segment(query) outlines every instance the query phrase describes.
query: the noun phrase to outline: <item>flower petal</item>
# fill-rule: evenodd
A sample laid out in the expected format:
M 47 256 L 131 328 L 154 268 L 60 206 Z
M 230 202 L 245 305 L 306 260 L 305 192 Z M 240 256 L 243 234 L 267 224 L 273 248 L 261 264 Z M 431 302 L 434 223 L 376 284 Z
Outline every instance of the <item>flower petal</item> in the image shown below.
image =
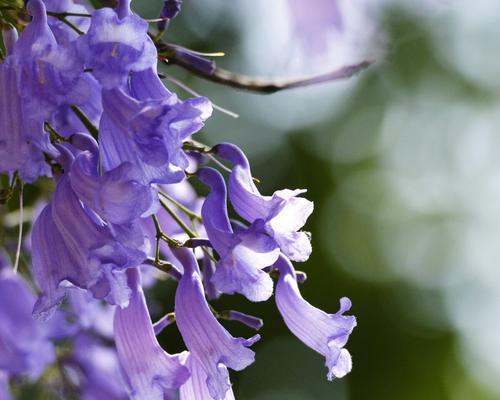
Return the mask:
M 350 354 L 343 347 L 347 342 L 349 336 L 356 325 L 356 320 L 354 316 L 346 316 L 342 314 L 350 309 L 351 303 L 349 299 L 343 297 L 340 301 L 341 306 L 339 311 L 335 314 L 328 314 L 308 303 L 300 294 L 294 269 L 289 260 L 281 256 L 275 265 L 281 274 L 276 289 L 276 304 L 288 328 L 305 344 L 325 357 L 328 370 L 328 379 L 331 380 L 335 377 L 340 378 L 350 372 L 352 366 Z
M 132 397 L 141 400 L 163 400 L 164 394 L 180 387 L 189 377 L 189 370 L 181 365 L 178 354 L 173 356 L 165 352 L 158 343 L 153 328 L 142 289 L 139 281 L 140 277 L 137 269 L 129 269 L 127 273 L 133 293 L 128 307 L 116 310 L 114 323 L 115 339 L 120 362 L 129 379 L 132 389 Z
M 175 304 L 175 309 L 177 324 L 186 345 L 191 354 L 200 364 L 207 376 L 206 381 L 210 395 L 215 399 L 224 399 L 231 386 L 229 380 L 227 368 L 239 371 L 245 368 L 254 361 L 254 352 L 247 348 L 261 337 L 257 335 L 247 340 L 240 338 L 235 338 L 216 320 L 209 307 L 205 298 L 199 270 L 194 255 L 188 249 L 175 249 L 174 253 L 184 266 L 184 274 L 176 291 Z

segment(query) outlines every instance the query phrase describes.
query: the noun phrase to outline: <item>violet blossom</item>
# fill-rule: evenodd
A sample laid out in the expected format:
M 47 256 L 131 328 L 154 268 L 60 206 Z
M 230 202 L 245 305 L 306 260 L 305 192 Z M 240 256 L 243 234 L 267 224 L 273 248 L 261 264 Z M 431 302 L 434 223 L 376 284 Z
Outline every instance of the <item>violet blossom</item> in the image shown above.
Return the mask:
M 174 254 L 184 266 L 184 274 L 177 289 L 175 299 L 175 311 L 178 328 L 191 355 L 200 365 L 207 377 L 205 381 L 210 395 L 216 400 L 222 400 L 226 398 L 226 394 L 231 388 L 229 377 L 228 368 L 238 371 L 242 370 L 254 362 L 254 352 L 247 348 L 260 339 L 258 334 L 249 339 L 235 338 L 218 322 L 209 307 L 205 297 L 200 272 L 195 257 L 189 249 L 175 249 Z
M 355 316 L 348 316 L 342 315 L 351 308 L 351 302 L 347 297 L 340 298 L 340 310 L 334 314 L 329 314 L 311 305 L 302 298 L 298 287 L 296 274 L 289 260 L 281 256 L 275 265 L 279 271 L 280 276 L 276 289 L 276 304 L 287 326 L 302 342 L 325 357 L 325 364 L 328 369 L 328 379 L 341 378 L 351 371 L 352 365 L 351 356 L 344 346 L 356 324 Z
M 233 169 L 229 179 L 229 195 L 233 206 L 240 216 L 251 223 L 259 221 L 266 233 L 275 240 L 283 253 L 293 261 L 307 261 L 311 252 L 310 236 L 305 232 L 299 231 L 313 210 L 313 203 L 304 198 L 296 197 L 306 191 L 301 189 L 293 190 L 286 189 L 277 191 L 271 196 L 265 196 L 261 195 L 253 181 L 248 160 L 244 154 L 236 145 L 226 143 L 215 146 L 214 151 L 218 156 L 229 161 L 233 164 Z
M 272 295 L 273 283 L 269 275 L 261 269 L 271 266 L 278 258 L 280 250 L 274 239 L 267 235 L 261 223 L 257 221 L 249 229 L 241 229 L 237 232 L 233 232 L 227 213 L 226 202 L 226 188 L 222 175 L 216 170 L 209 168 L 203 168 L 198 174 L 201 180 L 210 187 L 211 191 L 204 202 L 202 213 L 206 231 L 211 242 L 220 257 L 211 281 L 219 291 L 231 294 L 237 292 L 245 295 L 250 301 L 265 301 Z

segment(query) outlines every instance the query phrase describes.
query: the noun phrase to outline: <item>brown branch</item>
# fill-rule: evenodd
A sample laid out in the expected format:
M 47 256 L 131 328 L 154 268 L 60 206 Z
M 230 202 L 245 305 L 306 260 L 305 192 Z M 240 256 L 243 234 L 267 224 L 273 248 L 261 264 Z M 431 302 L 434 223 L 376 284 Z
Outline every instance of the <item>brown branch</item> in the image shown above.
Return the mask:
M 217 68 L 211 73 L 188 62 L 176 56 L 175 46 L 158 40 L 157 45 L 160 54 L 165 54 L 165 58 L 160 56 L 160 60 L 168 65 L 176 65 L 191 72 L 199 77 L 212 82 L 248 91 L 264 94 L 271 94 L 279 91 L 301 87 L 350 78 L 373 63 L 372 61 L 366 61 L 356 64 L 343 67 L 323 74 L 297 79 L 280 81 L 268 79 L 258 78 L 232 72 L 221 68 Z

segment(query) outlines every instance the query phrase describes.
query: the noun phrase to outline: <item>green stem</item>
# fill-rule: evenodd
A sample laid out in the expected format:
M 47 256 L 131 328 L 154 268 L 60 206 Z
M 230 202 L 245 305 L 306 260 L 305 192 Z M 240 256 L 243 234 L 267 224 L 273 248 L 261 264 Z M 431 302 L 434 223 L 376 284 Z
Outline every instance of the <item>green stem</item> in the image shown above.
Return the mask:
M 70 108 L 80 120 L 82 123 L 84 125 L 95 140 L 98 141 L 98 130 L 89 119 L 83 112 L 80 108 L 73 104 Z
M 159 194 L 167 200 L 173 204 L 179 209 L 186 214 L 186 216 L 192 220 L 196 220 L 200 222 L 202 222 L 202 217 L 186 207 L 173 198 L 169 195 L 165 193 L 160 191 Z
M 82 31 L 75 25 L 69 21 L 63 16 L 60 15 L 60 13 L 47 12 L 47 15 L 57 18 L 60 21 L 65 24 L 73 30 L 80 35 L 82 35 L 85 33 Z
M 179 217 L 164 201 L 160 199 L 160 203 L 162 206 L 187 235 L 191 238 L 195 238 L 196 234 L 182 221 Z
M 47 15 L 52 16 L 59 19 L 61 18 L 72 17 L 83 17 L 90 18 L 93 16 L 90 14 L 82 13 L 62 12 L 52 12 L 48 11 L 47 14 Z

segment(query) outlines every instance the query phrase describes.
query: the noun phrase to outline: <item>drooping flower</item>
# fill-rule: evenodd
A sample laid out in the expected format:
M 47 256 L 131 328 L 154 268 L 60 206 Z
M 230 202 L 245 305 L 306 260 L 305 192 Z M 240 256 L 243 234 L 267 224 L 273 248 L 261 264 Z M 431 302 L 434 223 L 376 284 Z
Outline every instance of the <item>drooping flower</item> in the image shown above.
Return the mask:
M 26 375 L 33 379 L 38 378 L 47 366 L 55 360 L 55 352 L 54 345 L 50 342 L 51 327 L 33 320 L 31 313 L 35 301 L 35 297 L 24 280 L 7 267 L 0 270 L 0 373 L 11 375 Z
M 207 375 L 198 360 L 191 355 L 186 356 L 185 364 L 191 374 L 190 378 L 180 387 L 180 400 L 212 400 L 213 398 L 210 394 L 206 383 Z M 232 388 L 229 388 L 222 400 L 233 400 L 235 399 Z
M 210 102 L 204 98 L 196 98 L 181 102 L 175 95 L 152 100 L 139 101 L 128 95 L 123 91 L 118 89 L 103 91 L 104 114 L 101 121 L 100 132 L 100 148 L 104 170 L 112 169 L 127 161 L 137 166 L 141 171 L 144 183 L 172 183 L 181 181 L 184 176 L 184 170 L 188 165 L 188 160 L 182 149 L 182 144 L 184 140 L 201 129 L 205 120 L 210 116 L 211 110 Z
M 68 289 L 66 282 L 91 291 L 96 298 L 105 299 L 111 304 L 117 304 L 123 307 L 127 305 L 131 293 L 127 283 L 125 269 L 139 265 L 145 259 L 145 252 L 140 248 L 142 235 L 131 226 L 121 225 L 112 226 L 113 230 L 93 211 L 81 203 L 71 186 L 70 176 L 66 173 L 59 177 L 52 202 L 44 208 L 34 224 L 32 236 L 32 247 L 33 269 L 36 280 L 43 292 L 34 307 L 34 313 L 38 318 L 45 319 L 51 316 L 54 309 L 63 299 Z M 60 150 L 69 161 L 62 162 L 65 169 L 69 171 L 73 156 L 61 146 Z
M 179 355 L 170 355 L 161 348 L 156 338 L 145 300 L 144 294 L 140 285 L 140 276 L 137 269 L 129 269 L 127 273 L 132 293 L 129 306 L 123 309 L 116 309 L 114 323 L 115 339 L 120 363 L 128 378 L 132 391 L 132 398 L 140 400 L 163 400 L 165 395 L 170 396 L 172 390 L 178 389 L 189 377 L 189 370 L 181 364 Z
M 20 90 L 23 79 L 23 73 L 33 67 L 36 68 L 37 58 L 43 55 L 53 44 L 53 37 L 46 26 L 45 9 L 35 0 L 29 9 L 33 15 L 33 20 L 27 27 L 19 40 L 14 29 L 3 31 L 4 41 L 9 52 L 7 57 L 0 66 L 0 172 L 6 172 L 11 173 L 19 169 L 22 178 L 28 182 L 32 182 L 42 175 L 50 175 L 50 169 L 45 162 L 43 152 L 53 155 L 58 153 L 50 143 L 48 136 L 43 130 L 43 117 L 39 111 L 34 114 L 30 113 L 29 106 L 25 100 L 26 94 Z M 42 60 L 39 66 L 44 65 Z M 32 97 L 31 92 L 27 97 Z
M 239 372 L 254 362 L 254 352 L 248 348 L 260 338 L 258 334 L 249 339 L 234 338 L 216 319 L 212 313 L 205 298 L 200 272 L 195 257 L 190 250 L 182 248 L 173 250 L 174 254 L 184 266 L 184 274 L 177 289 L 175 299 L 175 314 L 178 328 L 191 355 L 200 365 L 207 377 L 205 381 L 210 396 L 216 400 L 224 400 L 231 387 L 227 367 Z
M 290 259 L 296 261 L 306 261 L 311 253 L 311 246 L 308 234 L 299 230 L 306 222 L 313 209 L 313 203 L 304 198 L 296 197 L 306 191 L 301 189 L 293 190 L 286 189 L 277 191 L 271 196 L 265 196 L 261 195 L 253 181 L 248 160 L 244 154 L 236 145 L 224 143 L 214 147 L 215 153 L 220 157 L 233 163 L 233 169 L 229 179 L 229 195 L 233 206 L 237 213 L 246 220 L 251 223 L 259 221 L 266 233 L 277 242 L 282 252 Z
M 245 295 L 250 301 L 265 301 L 272 295 L 273 283 L 269 275 L 261 269 L 271 266 L 278 258 L 280 250 L 275 240 L 266 233 L 259 220 L 247 229 L 241 229 L 237 232 L 233 231 L 228 217 L 226 203 L 226 187 L 222 175 L 217 171 L 211 168 L 203 168 L 198 173 L 200 180 L 209 186 L 211 190 L 204 203 L 202 210 L 202 215 L 208 236 L 213 246 L 220 256 L 220 260 L 217 264 L 214 274 L 211 280 L 214 284 L 216 289 L 222 292 L 231 294 L 236 292 Z
M 71 166 L 70 180 L 72 188 L 83 203 L 98 214 L 102 218 L 111 224 L 125 224 L 154 213 L 158 208 L 156 191 L 149 186 L 141 183 L 142 178 L 139 169 L 134 165 L 128 162 L 124 162 L 114 169 L 105 172 L 99 177 L 98 170 L 98 147 L 93 139 L 79 136 L 79 140 L 85 139 L 89 149 L 78 154 Z M 73 143 L 77 139 L 73 136 Z
M 334 377 L 341 378 L 351 371 L 352 363 L 350 354 L 344 347 L 352 331 L 356 325 L 356 320 L 354 316 L 348 316 L 342 315 L 351 308 L 351 302 L 347 297 L 340 298 L 340 310 L 334 314 L 328 314 L 308 303 L 300 294 L 294 269 L 289 260 L 281 255 L 275 265 L 279 269 L 280 276 L 276 288 L 276 304 L 288 328 L 295 335 L 306 345 L 324 356 L 326 360 L 325 365 L 328 369 L 327 377 L 331 381 Z
M 79 39 L 79 50 L 85 62 L 86 68 L 92 69 L 94 75 L 104 87 L 108 88 L 124 86 L 131 71 L 142 71 L 153 67 L 157 61 L 157 51 L 152 41 L 147 34 L 148 28 L 148 23 L 130 11 L 130 0 L 119 0 L 116 9 L 104 8 L 94 11 L 88 32 Z

